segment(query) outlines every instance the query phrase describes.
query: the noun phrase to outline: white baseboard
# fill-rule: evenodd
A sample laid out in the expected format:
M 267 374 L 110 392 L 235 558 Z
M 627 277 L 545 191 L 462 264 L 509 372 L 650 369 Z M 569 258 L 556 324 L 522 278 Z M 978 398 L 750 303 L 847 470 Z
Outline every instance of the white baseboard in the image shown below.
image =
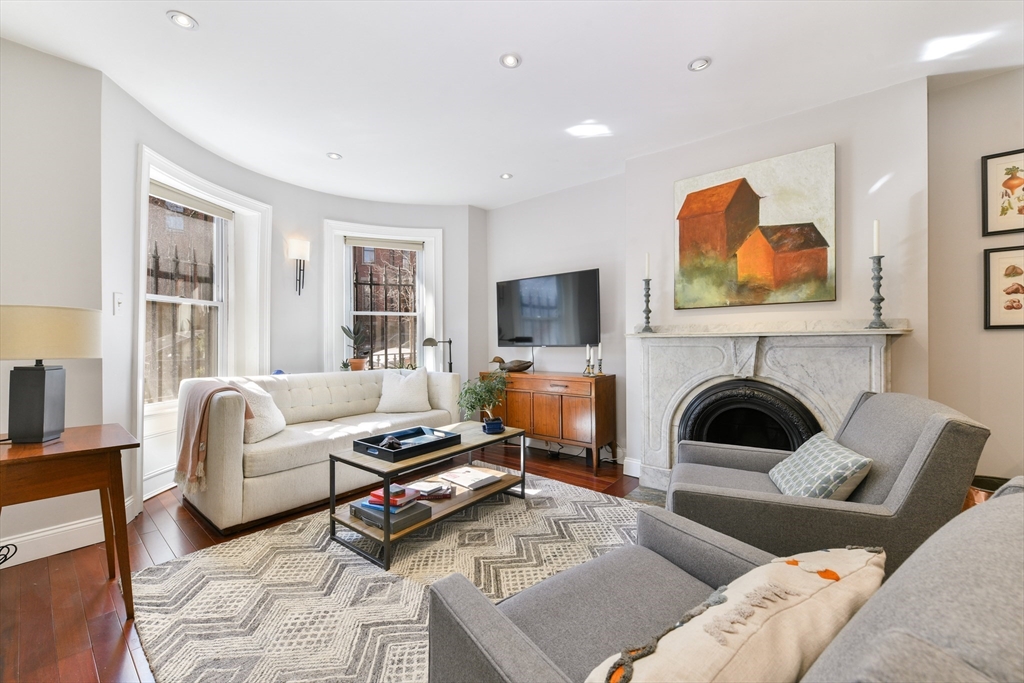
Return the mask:
M 33 531 L 3 539 L 2 544 L 14 544 L 17 548 L 17 553 L 3 565 L 3 569 L 42 558 L 58 554 L 104 541 L 102 514 L 92 517 L 78 520 Z M 129 520 L 133 518 L 131 511 L 134 504 L 134 495 L 125 500 L 126 515 Z
M 640 460 L 634 458 L 626 457 L 623 462 L 623 474 L 627 476 L 635 477 L 639 478 L 641 475 L 642 468 Z

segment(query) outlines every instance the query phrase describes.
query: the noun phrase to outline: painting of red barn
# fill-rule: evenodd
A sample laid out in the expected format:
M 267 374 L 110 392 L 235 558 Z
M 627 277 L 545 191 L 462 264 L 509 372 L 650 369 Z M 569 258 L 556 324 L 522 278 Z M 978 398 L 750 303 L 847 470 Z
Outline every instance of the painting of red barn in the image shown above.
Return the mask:
M 675 285 L 675 309 L 684 309 L 835 300 L 836 231 L 835 226 L 835 146 L 831 144 L 681 181 L 675 183 L 677 242 Z

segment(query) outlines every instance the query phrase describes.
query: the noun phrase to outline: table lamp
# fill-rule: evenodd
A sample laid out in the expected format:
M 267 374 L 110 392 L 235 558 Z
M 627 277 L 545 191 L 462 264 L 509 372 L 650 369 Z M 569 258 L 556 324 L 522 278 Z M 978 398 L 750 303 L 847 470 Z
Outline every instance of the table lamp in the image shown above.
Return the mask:
M 59 438 L 65 426 L 65 369 L 58 365 L 44 365 L 42 358 L 69 359 L 101 357 L 101 312 L 97 310 L 63 307 L 0 305 L 0 360 L 36 360 L 35 366 L 15 366 L 10 371 L 10 383 L 8 435 L 12 443 L 39 443 Z

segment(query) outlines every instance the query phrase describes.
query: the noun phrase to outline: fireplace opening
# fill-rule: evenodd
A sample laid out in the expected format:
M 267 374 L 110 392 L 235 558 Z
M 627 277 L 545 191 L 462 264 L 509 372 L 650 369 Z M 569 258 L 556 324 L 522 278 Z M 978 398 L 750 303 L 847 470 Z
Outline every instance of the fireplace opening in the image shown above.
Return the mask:
M 686 408 L 680 421 L 678 432 L 679 439 L 785 450 L 794 450 L 821 429 L 815 417 L 800 401 L 785 391 L 766 383 L 755 380 L 744 379 L 726 381 L 708 388 L 697 395 Z

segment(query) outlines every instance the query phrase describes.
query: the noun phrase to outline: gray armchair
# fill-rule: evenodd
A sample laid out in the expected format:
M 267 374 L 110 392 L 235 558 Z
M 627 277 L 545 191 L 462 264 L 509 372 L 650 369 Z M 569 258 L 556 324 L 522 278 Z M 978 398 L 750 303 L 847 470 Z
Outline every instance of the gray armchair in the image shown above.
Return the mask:
M 667 509 L 739 540 L 778 555 L 846 545 L 883 546 L 887 553 L 886 574 L 890 574 L 927 538 L 959 512 L 990 430 L 938 402 L 904 394 L 864 392 L 857 398 L 836 435 L 835 441 L 873 460 L 870 472 L 846 502 L 782 495 L 766 473 L 790 452 L 681 440 L 667 495 Z
M 609 655 L 647 643 L 721 586 L 771 559 L 771 555 L 658 508 L 644 508 L 638 515 L 638 545 L 620 548 L 547 579 L 498 604 L 492 604 L 468 579 L 456 573 L 430 586 L 429 629 L 429 683 L 520 683 L 581 681 Z M 1021 568 L 1024 563 L 1024 477 L 1019 477 L 1000 489 L 992 499 L 956 517 L 924 544 L 873 596 L 829 645 L 805 675 L 802 681 L 1024 681 L 1024 623 L 1019 612 L 1024 596 Z

